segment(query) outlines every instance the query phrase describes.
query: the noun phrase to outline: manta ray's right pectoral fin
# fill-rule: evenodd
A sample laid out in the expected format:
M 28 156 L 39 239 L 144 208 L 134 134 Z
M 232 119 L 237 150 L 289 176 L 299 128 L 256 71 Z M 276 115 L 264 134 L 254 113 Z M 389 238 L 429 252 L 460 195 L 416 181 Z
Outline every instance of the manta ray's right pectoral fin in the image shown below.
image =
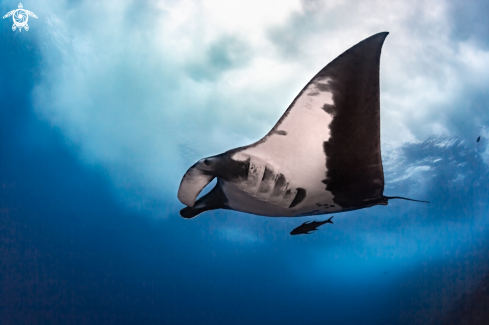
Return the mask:
M 227 209 L 227 201 L 226 197 L 223 192 L 219 180 L 215 187 L 208 193 L 202 197 L 198 199 L 192 207 L 186 207 L 180 211 L 180 216 L 186 219 L 190 219 L 193 218 L 206 211 L 218 209 Z

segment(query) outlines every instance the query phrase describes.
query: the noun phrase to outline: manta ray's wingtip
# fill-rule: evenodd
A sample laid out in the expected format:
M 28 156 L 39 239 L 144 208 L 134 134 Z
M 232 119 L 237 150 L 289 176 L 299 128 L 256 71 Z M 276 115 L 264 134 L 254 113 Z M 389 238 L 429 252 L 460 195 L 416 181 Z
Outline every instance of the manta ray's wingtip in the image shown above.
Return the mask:
M 388 35 L 390 33 L 386 31 L 383 32 L 380 32 L 373 35 L 364 40 L 365 41 L 369 40 L 378 39 L 383 43 L 383 42 Z

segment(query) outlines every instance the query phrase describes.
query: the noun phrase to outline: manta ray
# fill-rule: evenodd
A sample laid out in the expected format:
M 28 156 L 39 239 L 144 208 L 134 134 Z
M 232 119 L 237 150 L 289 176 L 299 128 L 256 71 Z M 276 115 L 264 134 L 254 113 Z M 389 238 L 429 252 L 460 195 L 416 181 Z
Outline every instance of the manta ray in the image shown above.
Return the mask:
M 189 168 L 182 180 L 178 192 L 178 198 L 186 207 L 179 212 L 182 217 L 189 219 L 209 210 L 218 209 L 229 209 L 268 217 L 293 217 L 329 214 L 388 204 L 388 200 L 402 197 L 387 197 L 383 195 L 384 181 L 380 141 L 380 112 L 379 75 L 381 48 L 388 32 L 382 32 L 365 39 L 344 52 L 316 74 L 297 96 L 270 132 L 260 140 L 250 145 L 233 149 L 218 155 L 202 159 Z M 216 185 L 210 192 L 198 199 L 198 194 L 216 177 Z

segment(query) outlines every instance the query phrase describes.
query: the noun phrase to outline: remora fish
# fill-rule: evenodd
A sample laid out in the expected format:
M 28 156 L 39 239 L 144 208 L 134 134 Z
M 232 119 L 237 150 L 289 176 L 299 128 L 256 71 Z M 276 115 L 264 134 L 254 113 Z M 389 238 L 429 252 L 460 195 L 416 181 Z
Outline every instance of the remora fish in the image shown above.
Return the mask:
M 301 225 L 290 232 L 290 235 L 309 234 L 316 230 L 319 230 L 316 228 L 326 223 L 330 223 L 333 224 L 332 220 L 333 216 L 327 220 L 318 222 L 319 221 L 305 222 Z

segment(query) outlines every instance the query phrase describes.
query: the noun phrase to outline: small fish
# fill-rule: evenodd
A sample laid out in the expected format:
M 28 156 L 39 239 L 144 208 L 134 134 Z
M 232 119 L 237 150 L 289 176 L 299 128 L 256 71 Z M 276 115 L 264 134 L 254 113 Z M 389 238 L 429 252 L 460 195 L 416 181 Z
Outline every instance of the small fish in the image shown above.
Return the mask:
M 477 142 L 480 142 L 480 135 L 477 139 Z
M 327 220 L 318 222 L 319 221 L 314 221 L 310 222 L 308 220 L 298 227 L 294 229 L 290 232 L 290 235 L 307 234 L 309 234 L 316 230 L 319 230 L 316 228 L 326 223 L 330 223 L 333 224 L 332 220 L 333 216 Z

